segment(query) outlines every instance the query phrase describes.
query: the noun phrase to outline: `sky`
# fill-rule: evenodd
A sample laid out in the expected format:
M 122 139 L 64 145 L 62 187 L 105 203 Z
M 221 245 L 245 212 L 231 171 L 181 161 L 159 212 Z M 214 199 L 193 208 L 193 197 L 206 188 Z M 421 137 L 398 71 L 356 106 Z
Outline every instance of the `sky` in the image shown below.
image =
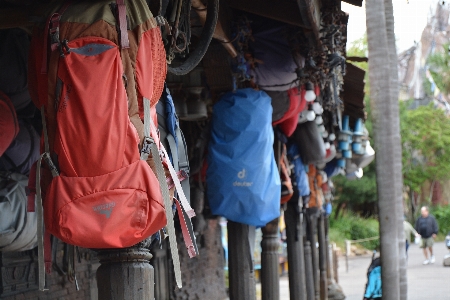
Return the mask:
M 401 52 L 409 48 L 414 45 L 414 41 L 419 41 L 423 30 L 426 25 L 431 6 L 435 7 L 437 0 L 392 0 L 394 8 L 395 31 L 397 43 L 397 52 Z M 362 7 L 354 6 L 341 1 L 341 10 L 349 13 L 349 18 L 347 30 L 347 47 L 350 46 L 351 42 L 362 37 L 366 30 L 365 5 L 365 0 Z M 450 0 L 445 0 L 446 3 L 450 3 Z

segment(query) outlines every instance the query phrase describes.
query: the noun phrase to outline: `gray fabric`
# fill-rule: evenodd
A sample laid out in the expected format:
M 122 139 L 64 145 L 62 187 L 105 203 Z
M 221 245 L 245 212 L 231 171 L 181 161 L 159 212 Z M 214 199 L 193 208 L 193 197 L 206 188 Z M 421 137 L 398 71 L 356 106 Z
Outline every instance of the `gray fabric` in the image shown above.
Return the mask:
M 18 173 L 0 172 L 0 251 L 4 252 L 11 251 L 23 251 L 33 249 L 37 244 L 37 238 L 36 234 L 37 222 L 36 214 L 31 212 L 27 212 L 27 198 L 25 190 L 28 184 L 28 177 Z
M 39 137 L 34 128 L 24 120 L 19 120 L 19 126 L 20 130 L 19 133 L 2 156 L 0 158 L 0 171 L 13 171 L 21 174 L 28 175 L 32 165 L 39 157 Z
M 274 91 L 266 90 L 268 91 L 264 91 L 269 95 L 272 100 L 271 104 L 273 109 L 272 116 L 272 122 L 278 121 L 279 120 L 286 114 L 289 109 L 290 105 L 290 98 L 287 91 Z
M 179 168 L 180 170 L 184 170 L 186 171 L 188 176 L 190 175 L 190 168 L 189 164 L 187 146 L 185 138 L 183 133 L 178 127 L 177 131 L 177 135 L 179 138 L 178 148 Z M 186 180 L 181 181 L 181 185 L 188 201 L 190 204 L 190 183 L 189 178 L 184 179 Z
M 96 44 L 88 44 L 84 46 L 79 48 L 71 48 L 70 51 L 81 55 L 88 56 L 93 56 L 98 55 L 104 52 L 113 48 L 115 48 L 114 47 L 110 45 Z
M 292 137 L 299 149 L 301 159 L 304 164 L 319 164 L 324 162 L 326 155 L 326 151 L 324 142 L 317 125 L 314 121 L 306 122 L 298 125 Z

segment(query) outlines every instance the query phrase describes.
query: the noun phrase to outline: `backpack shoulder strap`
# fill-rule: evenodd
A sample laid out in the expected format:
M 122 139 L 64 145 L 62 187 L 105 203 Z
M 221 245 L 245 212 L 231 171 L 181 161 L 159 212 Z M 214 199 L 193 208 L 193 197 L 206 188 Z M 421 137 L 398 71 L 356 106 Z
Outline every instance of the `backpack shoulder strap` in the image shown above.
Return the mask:
M 118 0 L 116 1 L 117 5 L 117 14 L 118 18 L 117 18 L 120 37 L 120 41 L 121 47 L 122 49 L 129 48 L 129 43 L 127 27 L 126 9 L 125 0 Z
M 169 190 L 166 181 L 165 174 L 160 155 L 155 142 L 153 138 L 151 137 L 150 132 L 155 132 L 156 130 L 151 119 L 150 108 L 150 100 L 145 98 L 143 99 L 144 109 L 144 143 L 141 152 L 141 159 L 147 159 L 150 153 L 151 153 L 155 163 L 156 171 L 164 201 L 167 221 L 167 229 L 171 251 L 174 268 L 175 277 L 177 285 L 180 289 L 182 287 L 180 263 L 179 258 L 172 212 L 172 203 L 169 194 Z

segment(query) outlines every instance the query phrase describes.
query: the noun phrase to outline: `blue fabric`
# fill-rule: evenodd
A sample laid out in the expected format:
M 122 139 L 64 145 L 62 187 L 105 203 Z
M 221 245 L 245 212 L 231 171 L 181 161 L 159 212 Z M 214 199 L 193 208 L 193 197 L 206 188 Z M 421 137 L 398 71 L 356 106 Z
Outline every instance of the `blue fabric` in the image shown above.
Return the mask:
M 327 163 L 324 169 L 325 174 L 326 173 L 328 178 L 331 178 L 339 174 L 339 172 L 341 169 L 337 164 L 337 159 L 334 159 Z
M 279 216 L 280 212 L 280 196 L 281 187 L 279 174 L 274 158 L 273 146 L 274 138 L 272 126 L 272 110 L 270 97 L 264 92 L 251 89 L 240 89 L 233 93 L 231 92 L 223 96 L 214 106 L 208 155 L 207 184 L 207 195 L 212 213 L 240 223 L 261 227 Z
M 382 286 L 381 271 L 381 267 L 377 265 L 370 273 L 368 277 L 368 283 L 366 289 L 366 291 L 364 297 L 369 299 L 374 298 L 378 298 L 382 297 Z
M 310 190 L 308 177 L 305 170 L 303 163 L 301 159 L 298 146 L 295 143 L 291 142 L 287 145 L 287 154 L 289 162 L 294 165 L 293 173 L 295 179 L 293 183 L 293 187 L 298 189 L 300 196 L 304 197 L 310 195 Z
M 176 129 L 179 128 L 179 123 L 178 119 L 176 115 L 174 104 L 172 97 L 168 88 L 165 85 L 164 92 L 162 98 L 165 102 L 166 119 L 166 123 L 167 129 L 172 136 L 174 137 L 177 148 L 178 150 L 178 138 L 176 134 Z
M 328 202 L 323 205 L 323 206 L 325 214 L 325 216 L 327 216 L 331 215 L 332 211 L 332 206 L 331 202 Z

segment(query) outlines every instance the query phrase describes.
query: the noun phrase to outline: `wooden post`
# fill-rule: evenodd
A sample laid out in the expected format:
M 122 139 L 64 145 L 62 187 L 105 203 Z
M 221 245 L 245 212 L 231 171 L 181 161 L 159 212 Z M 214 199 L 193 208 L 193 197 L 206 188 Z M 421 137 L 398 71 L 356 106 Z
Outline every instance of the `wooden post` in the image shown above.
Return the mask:
M 327 276 L 328 284 L 331 284 L 333 281 L 333 274 L 332 276 L 333 270 L 333 265 L 331 253 L 331 246 L 329 242 L 329 216 L 325 216 L 325 223 L 324 221 L 325 229 L 325 237 L 327 256 L 326 255 L 327 262 Z
M 332 246 L 333 267 L 334 279 L 337 284 L 339 282 L 338 269 L 338 263 L 339 263 L 337 255 L 336 245 L 334 242 Z
M 348 273 L 349 268 L 348 264 L 348 260 L 350 253 L 351 245 L 351 241 L 347 240 L 345 240 L 346 256 L 345 254 L 346 262 L 346 272 Z
M 155 281 L 154 294 L 155 300 L 161 300 L 170 299 L 169 293 L 170 293 L 169 267 L 169 263 L 167 253 L 167 248 L 168 241 L 164 240 L 162 243 L 162 247 L 152 250 L 153 257 L 151 263 L 154 268 L 155 277 Z
M 312 275 L 313 271 L 313 266 L 311 252 L 311 246 L 309 241 L 305 241 L 304 245 L 305 265 L 305 277 L 307 296 L 307 300 L 314 300 L 315 298 L 315 293 L 314 280 Z
M 328 300 L 328 295 L 327 290 L 328 292 L 327 271 L 327 254 L 328 250 L 326 245 L 325 230 L 325 216 L 321 213 L 318 219 L 318 230 L 319 252 L 319 258 L 320 280 L 320 300 Z
M 297 201 L 291 199 L 287 205 L 287 209 L 285 212 L 286 232 L 287 242 L 288 264 L 289 268 L 289 282 L 290 300 L 307 300 L 305 277 L 305 267 L 303 243 L 303 214 L 299 205 L 301 205 L 301 199 Z
M 307 217 L 308 221 L 307 225 L 307 237 L 310 244 L 311 251 L 312 269 L 312 276 L 314 280 L 315 299 L 319 299 L 320 292 L 319 275 L 319 262 L 317 250 L 317 239 L 316 235 L 317 231 L 317 214 L 318 208 L 307 208 Z
M 144 248 L 143 242 L 132 248 L 100 250 L 97 254 L 101 264 L 97 271 L 98 299 L 104 299 L 119 300 L 123 299 L 144 300 L 154 300 L 154 269 L 149 263 L 152 256 L 148 249 Z
M 250 243 L 255 243 L 255 227 L 230 221 L 227 222 L 228 239 L 228 256 L 229 278 L 229 290 L 230 300 L 255 300 L 256 296 L 255 275 L 254 271 L 253 254 L 252 250 L 254 246 L 251 246 Z
M 272 221 L 262 228 L 262 238 L 261 245 L 262 249 L 261 256 L 261 278 L 262 296 L 262 300 L 279 300 L 279 269 L 278 271 L 279 263 L 279 254 L 278 252 L 279 244 L 278 225 L 279 219 L 277 218 Z

